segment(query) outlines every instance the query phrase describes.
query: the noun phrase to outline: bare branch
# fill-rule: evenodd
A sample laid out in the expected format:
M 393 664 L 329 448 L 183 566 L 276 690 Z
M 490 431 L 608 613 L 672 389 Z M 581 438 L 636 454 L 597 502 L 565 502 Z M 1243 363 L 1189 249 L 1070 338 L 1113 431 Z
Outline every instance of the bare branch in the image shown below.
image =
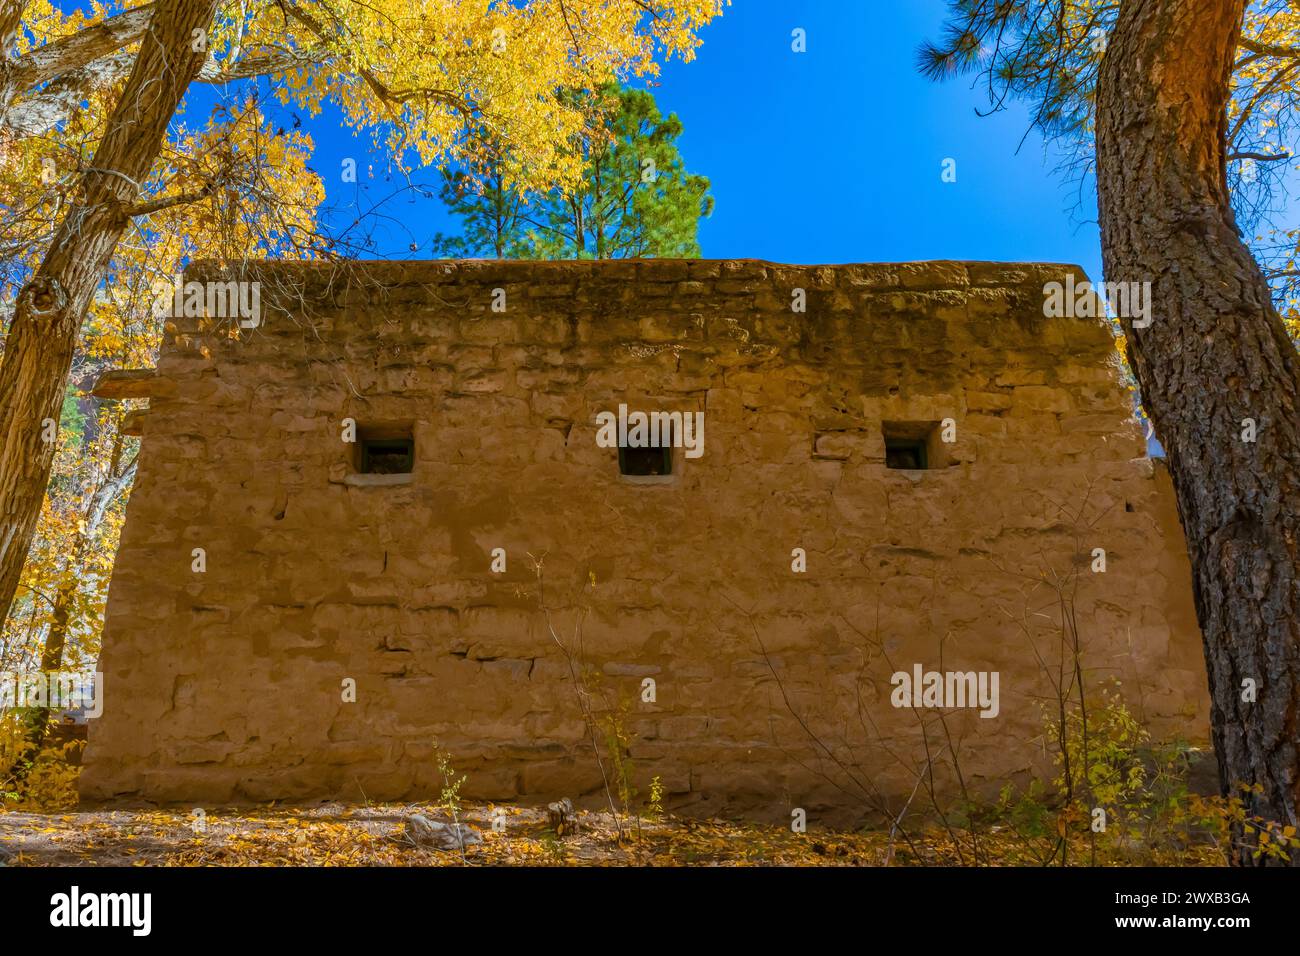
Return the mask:
M 126 212 L 129 216 L 134 217 L 147 215 L 167 209 L 182 205 L 188 205 L 203 200 L 212 194 L 217 184 L 215 181 L 210 181 L 200 189 L 156 198 L 152 200 L 134 205 Z
M 1300 59 L 1300 48 L 1260 42 L 1245 36 L 1241 36 L 1238 41 L 1238 46 L 1255 54 L 1277 58 L 1294 59 Z
M 1285 152 L 1278 154 L 1269 154 L 1257 152 L 1245 151 L 1231 153 L 1227 157 L 1228 161 L 1248 159 L 1259 161 L 1269 162 L 1289 159 L 1293 155 L 1289 152 Z

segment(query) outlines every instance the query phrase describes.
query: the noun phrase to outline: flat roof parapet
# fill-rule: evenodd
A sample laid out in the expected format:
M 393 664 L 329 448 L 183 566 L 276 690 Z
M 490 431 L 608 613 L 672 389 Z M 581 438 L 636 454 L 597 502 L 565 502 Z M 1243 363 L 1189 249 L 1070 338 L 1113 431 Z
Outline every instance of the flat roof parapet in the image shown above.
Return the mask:
M 918 291 L 978 287 L 1041 286 L 1073 274 L 1077 283 L 1088 278 L 1078 265 L 1059 263 L 1007 262 L 940 260 L 888 263 L 790 264 L 752 259 L 501 260 L 348 260 L 344 261 L 250 260 L 227 265 L 212 259 L 192 261 L 184 273 L 184 281 L 235 279 L 295 281 L 317 287 L 362 280 L 384 286 L 454 284 L 468 279 L 478 283 L 492 281 L 541 283 L 601 279 L 661 283 L 709 279 L 736 280 L 802 281 L 807 288 L 824 288 L 841 285 L 866 290 L 907 290 Z

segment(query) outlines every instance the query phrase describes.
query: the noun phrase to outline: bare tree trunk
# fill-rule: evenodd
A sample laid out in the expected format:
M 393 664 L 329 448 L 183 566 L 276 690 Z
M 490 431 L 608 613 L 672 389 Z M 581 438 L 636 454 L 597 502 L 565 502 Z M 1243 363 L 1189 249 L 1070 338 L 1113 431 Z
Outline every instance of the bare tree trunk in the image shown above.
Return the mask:
M 1142 398 L 1168 456 L 1191 560 L 1195 604 L 1203 634 L 1212 703 L 1213 736 L 1223 790 L 1243 797 L 1250 812 L 1282 825 L 1297 825 L 1300 674 L 1300 358 L 1272 304 L 1269 287 L 1238 232 L 1229 199 L 1225 172 L 1226 102 L 1245 0 L 1124 0 L 1101 68 L 1097 108 L 1098 187 L 1105 279 L 1153 282 L 1153 323 L 1143 329 L 1122 318 Z M 1252 864 L 1255 837 L 1238 831 L 1237 863 Z M 1238 783 L 1257 789 L 1244 794 Z
M 204 63 L 206 44 L 194 44 L 195 35 L 210 28 L 216 0 L 159 0 L 132 71 L 89 169 L 83 174 L 78 201 L 67 211 L 35 276 L 21 289 L 0 369 L 0 406 L 5 416 L 0 429 L 0 621 L 7 617 L 36 525 L 49 476 L 55 444 L 44 439 L 46 420 L 58 421 L 67 376 L 85 312 L 126 227 L 145 178 L 159 155 L 163 136 L 182 96 Z

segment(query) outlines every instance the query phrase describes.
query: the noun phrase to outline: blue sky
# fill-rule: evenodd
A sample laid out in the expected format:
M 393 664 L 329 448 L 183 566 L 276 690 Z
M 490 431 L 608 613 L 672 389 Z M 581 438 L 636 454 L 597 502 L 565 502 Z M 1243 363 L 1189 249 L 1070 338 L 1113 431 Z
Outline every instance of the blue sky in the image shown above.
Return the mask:
M 1070 182 L 1059 173 L 1036 133 L 1025 138 L 1029 117 L 1019 104 L 991 117 L 975 115 L 985 100 L 967 77 L 938 85 L 919 77 L 914 52 L 924 38 L 937 36 L 946 7 L 940 0 L 738 0 L 706 30 L 695 62 L 667 64 L 654 90 L 663 110 L 677 112 L 685 126 L 681 147 L 689 169 L 711 178 L 717 207 L 700 232 L 705 257 L 753 257 L 793 263 L 828 263 L 946 258 L 1074 262 L 1100 277 L 1100 253 L 1092 183 Z M 345 225 L 357 186 L 339 182 L 342 158 L 370 156 L 369 145 L 328 112 L 303 121 L 318 143 L 313 166 L 324 176 L 335 225 Z M 376 256 L 417 258 L 428 254 L 428 240 L 436 231 L 455 231 L 436 200 L 411 201 L 405 196 L 383 207 L 394 221 L 377 224 Z M 378 178 L 361 184 L 377 200 L 395 187 Z M 791 52 L 791 30 L 806 30 L 807 53 Z M 957 182 L 941 182 L 943 159 L 956 159 Z
M 982 119 L 974 110 L 985 105 L 982 94 L 964 77 L 938 85 L 921 77 L 915 69 L 916 48 L 923 39 L 938 36 L 946 5 L 938 0 L 843 2 L 834 0 L 740 0 L 704 34 L 705 42 L 695 63 L 669 65 L 657 94 L 663 108 L 676 111 L 684 122 L 683 152 L 691 168 L 712 178 L 718 209 L 702 230 L 704 253 L 716 257 L 747 256 L 802 263 L 948 258 L 1071 261 L 1099 275 L 1099 239 L 1094 223 L 1093 196 L 1087 195 L 1087 210 L 1070 213 L 1078 195 L 1045 158 L 1041 139 L 1033 134 L 1020 145 L 1030 121 L 1022 106 Z M 807 53 L 791 53 L 789 32 L 796 26 L 807 30 Z M 944 158 L 956 159 L 957 182 L 944 184 L 940 174 Z

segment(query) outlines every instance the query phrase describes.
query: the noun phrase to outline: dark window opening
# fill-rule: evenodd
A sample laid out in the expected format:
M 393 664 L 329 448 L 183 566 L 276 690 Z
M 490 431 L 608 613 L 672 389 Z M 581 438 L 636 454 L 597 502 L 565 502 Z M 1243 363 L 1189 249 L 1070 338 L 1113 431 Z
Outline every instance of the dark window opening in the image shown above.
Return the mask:
M 409 473 L 413 470 L 414 456 L 414 442 L 412 437 L 362 437 L 359 442 L 359 472 L 365 474 L 396 474 Z
M 907 470 L 924 470 L 928 468 L 926 441 L 921 440 L 892 438 L 885 437 L 886 463 L 887 468 Z
M 671 447 L 619 447 L 619 462 L 620 474 L 628 476 L 657 476 L 670 475 L 672 471 Z
M 941 440 L 940 423 L 933 421 L 882 421 L 882 433 L 885 449 L 885 463 L 887 468 L 901 470 L 919 470 L 942 469 L 949 463 L 947 447 Z

